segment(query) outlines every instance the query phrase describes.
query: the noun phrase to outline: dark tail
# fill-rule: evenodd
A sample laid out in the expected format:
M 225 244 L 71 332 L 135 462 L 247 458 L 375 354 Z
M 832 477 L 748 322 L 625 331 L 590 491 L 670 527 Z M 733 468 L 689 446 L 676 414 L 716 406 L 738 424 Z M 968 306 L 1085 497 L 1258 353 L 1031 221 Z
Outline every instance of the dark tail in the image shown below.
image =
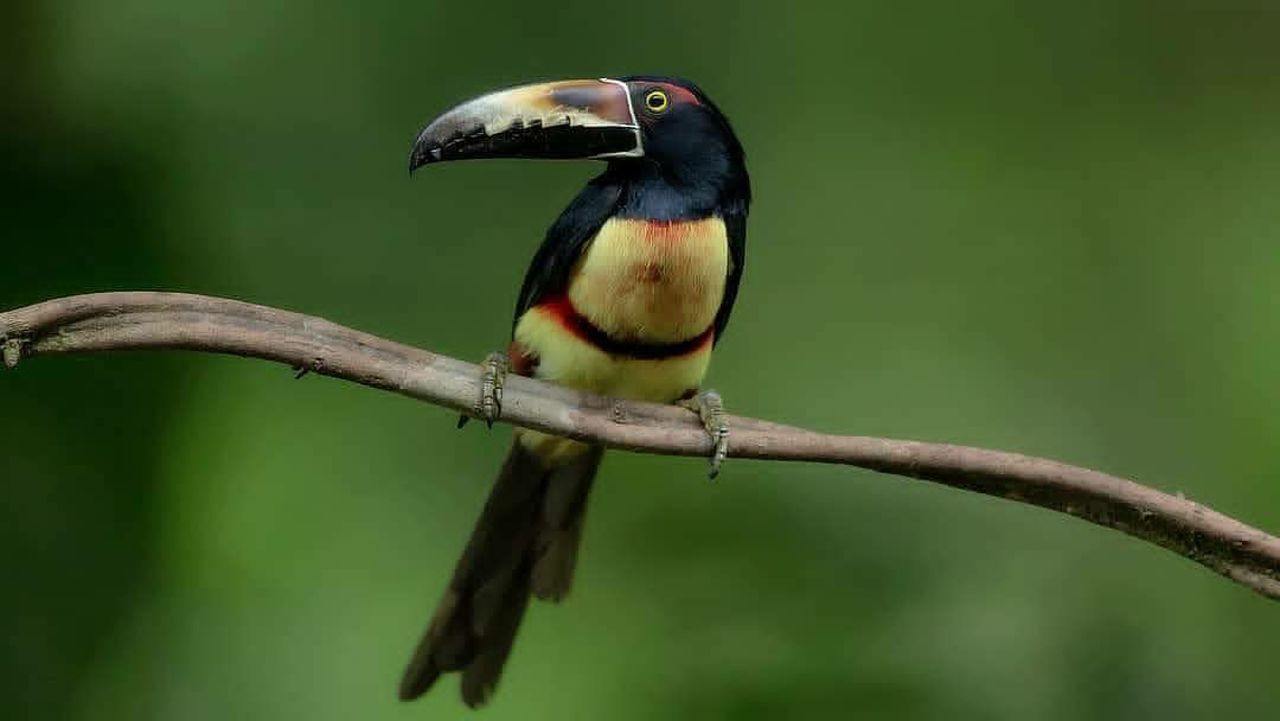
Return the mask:
M 497 684 L 531 593 L 544 600 L 560 601 L 569 591 L 579 544 L 587 498 L 604 450 L 594 446 L 561 465 L 550 467 L 523 445 L 517 437 L 458 563 L 450 583 L 402 679 L 399 691 L 401 700 L 410 700 L 423 695 L 444 672 L 462 671 L 462 696 L 467 706 L 476 707 L 488 699 Z

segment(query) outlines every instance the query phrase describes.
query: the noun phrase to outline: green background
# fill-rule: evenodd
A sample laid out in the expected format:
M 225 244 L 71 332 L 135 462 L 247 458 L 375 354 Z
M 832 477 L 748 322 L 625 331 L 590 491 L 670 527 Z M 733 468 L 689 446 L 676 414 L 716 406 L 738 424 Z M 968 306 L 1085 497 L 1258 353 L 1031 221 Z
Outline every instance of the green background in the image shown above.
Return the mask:
M 9 0 L 0 11 L 0 308 L 101 289 L 170 289 L 229 296 L 301 311 L 458 357 L 478 359 L 505 342 L 516 287 L 543 231 L 596 165 L 500 161 L 441 167 L 407 178 L 406 153 L 419 125 L 460 98 L 527 80 L 642 73 L 681 74 L 697 80 L 731 117 L 747 149 L 756 192 L 744 289 L 710 378 L 736 412 L 835 431 L 957 442 L 1048 456 L 1133 477 L 1280 531 L 1280 350 L 1276 282 L 1280 267 L 1280 4 L 1272 2 L 1105 2 L 561 3 Z M 533 606 L 488 718 L 1143 718 L 1270 717 L 1279 705 L 1280 606 L 1147 544 L 1042 510 L 852 469 L 737 461 L 710 485 L 698 460 L 613 454 L 595 491 L 576 593 L 564 606 Z M 0 375 L 0 712 L 7 718 L 398 719 L 463 717 L 453 678 L 416 705 L 394 701 L 395 683 L 489 487 L 510 429 L 454 431 L 451 413 L 382 393 L 254 361 L 171 353 L 45 358 Z

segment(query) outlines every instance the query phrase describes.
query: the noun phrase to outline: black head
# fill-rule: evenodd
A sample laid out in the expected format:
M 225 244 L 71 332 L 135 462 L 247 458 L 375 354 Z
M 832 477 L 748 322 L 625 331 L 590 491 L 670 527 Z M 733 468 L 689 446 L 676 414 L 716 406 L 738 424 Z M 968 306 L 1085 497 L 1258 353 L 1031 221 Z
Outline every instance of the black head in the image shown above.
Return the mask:
M 675 186 L 715 189 L 749 202 L 750 190 L 743 149 L 726 117 L 704 92 L 691 82 L 680 78 L 656 76 L 631 76 L 619 79 L 627 86 L 637 122 L 640 128 L 643 156 L 636 158 L 620 158 L 610 161 L 612 165 L 623 167 L 639 164 L 653 165 L 665 181 Z
M 744 210 L 751 196 L 742 147 L 724 115 L 699 88 L 687 81 L 671 77 L 633 76 L 619 79 L 577 80 L 533 84 L 494 92 L 460 104 L 433 120 L 417 137 L 410 159 L 410 170 L 429 164 L 459 159 L 509 157 L 607 160 L 610 165 L 606 175 L 627 181 L 651 202 L 665 206 L 658 215 L 694 213 L 734 205 Z M 682 209 L 670 207 L 677 198 Z

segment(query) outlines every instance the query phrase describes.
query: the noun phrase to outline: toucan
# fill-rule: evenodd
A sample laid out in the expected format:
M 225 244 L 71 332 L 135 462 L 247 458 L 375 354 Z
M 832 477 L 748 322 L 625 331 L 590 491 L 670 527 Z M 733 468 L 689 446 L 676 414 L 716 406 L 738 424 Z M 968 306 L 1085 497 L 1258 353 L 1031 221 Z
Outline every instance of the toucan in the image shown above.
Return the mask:
M 723 337 L 743 275 L 750 185 L 742 148 L 726 117 L 703 91 L 687 80 L 657 75 L 538 83 L 493 92 L 455 106 L 426 125 L 412 146 L 410 172 L 429 164 L 479 158 L 593 159 L 606 162 L 604 171 L 589 181 L 551 226 L 531 262 L 518 295 L 509 347 L 487 358 L 473 415 L 492 423 L 500 414 L 503 379 L 510 372 L 603 395 L 661 403 L 682 403 L 697 411 L 713 440 L 710 473 L 714 477 L 727 451 L 728 434 L 718 394 L 701 389 L 713 348 Z M 399 694 L 404 701 L 422 696 L 444 672 L 461 672 L 461 697 L 469 707 L 481 706 L 494 692 L 530 597 L 560 602 L 570 590 L 588 496 L 603 454 L 602 447 L 518 428 L 509 452 L 445 592 L 402 678 Z

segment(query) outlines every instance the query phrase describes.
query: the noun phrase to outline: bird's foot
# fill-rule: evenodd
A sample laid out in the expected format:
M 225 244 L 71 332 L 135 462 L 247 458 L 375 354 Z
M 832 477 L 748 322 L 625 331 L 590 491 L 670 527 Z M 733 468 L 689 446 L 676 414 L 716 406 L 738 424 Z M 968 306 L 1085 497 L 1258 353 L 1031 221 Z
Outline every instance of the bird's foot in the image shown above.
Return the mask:
M 505 379 L 511 368 L 511 358 L 504 352 L 495 352 L 489 354 L 483 363 L 479 397 L 473 407 L 473 414 L 484 420 L 489 429 L 501 415 L 503 390 Z M 472 417 L 464 413 L 460 415 L 457 427 L 462 428 Z
M 724 418 L 724 407 L 722 397 L 713 390 L 707 390 L 681 401 L 681 405 L 697 413 L 704 428 L 713 441 L 713 447 L 709 460 L 708 478 L 714 479 L 718 476 L 723 462 L 727 456 L 728 448 L 729 427 Z

